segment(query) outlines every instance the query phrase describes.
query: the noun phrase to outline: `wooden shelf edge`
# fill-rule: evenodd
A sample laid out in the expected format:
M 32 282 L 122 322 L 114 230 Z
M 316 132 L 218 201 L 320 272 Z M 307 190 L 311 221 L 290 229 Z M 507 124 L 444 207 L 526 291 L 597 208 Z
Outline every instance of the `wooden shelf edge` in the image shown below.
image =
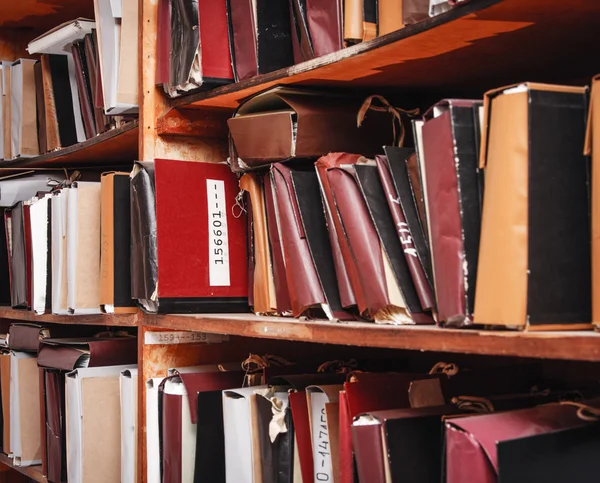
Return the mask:
M 16 169 L 36 167 L 40 167 L 59 162 L 63 160 L 62 158 L 68 157 L 79 153 L 84 154 L 83 152 L 90 148 L 111 140 L 131 131 L 138 129 L 139 124 L 137 120 L 134 120 L 122 126 L 122 127 L 109 130 L 85 141 L 74 145 L 38 156 L 30 158 L 19 158 L 8 160 L 0 161 L 0 168 L 5 169 Z M 134 140 L 137 144 L 137 135 Z
M 82 315 L 68 316 L 61 316 L 48 314 L 42 315 L 37 315 L 33 312 L 24 310 L 17 310 L 6 307 L 0 307 L 0 318 L 30 322 L 63 324 L 68 325 L 91 325 L 106 326 L 129 327 L 138 325 L 138 313 L 118 315 L 112 314 Z
M 13 460 L 6 455 L 0 452 L 0 463 L 1 463 L 37 482 L 42 483 L 47 483 L 47 478 L 42 475 L 42 470 L 41 465 L 37 465 L 26 467 L 17 466 L 13 466 Z
M 481 355 L 589 361 L 600 362 L 600 335 L 592 331 L 543 332 L 491 331 L 444 329 L 433 326 L 386 326 L 369 323 L 349 323 L 311 322 L 285 318 L 255 316 L 251 314 L 205 315 L 169 315 L 143 316 L 143 325 L 148 328 L 196 331 L 240 336 L 379 348 L 458 353 Z

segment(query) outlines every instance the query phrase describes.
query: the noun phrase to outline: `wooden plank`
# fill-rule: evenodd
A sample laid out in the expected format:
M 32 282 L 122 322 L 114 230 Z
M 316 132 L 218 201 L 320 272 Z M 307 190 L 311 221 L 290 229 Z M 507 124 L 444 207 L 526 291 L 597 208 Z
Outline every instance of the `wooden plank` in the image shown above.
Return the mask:
M 157 125 L 157 134 L 160 136 L 202 136 L 214 138 L 226 138 L 228 135 L 227 119 L 232 116 L 232 110 L 226 109 L 205 109 L 201 110 L 183 109 L 173 109 L 162 117 L 158 118 Z
M 0 307 L 0 318 L 40 323 L 49 323 L 75 325 L 92 325 L 105 326 L 128 327 L 134 327 L 138 325 L 139 313 L 131 314 L 118 315 L 110 314 L 88 315 L 67 316 L 63 316 L 47 314 L 43 315 L 36 315 L 33 311 L 17 310 L 6 307 Z
M 0 453 L 0 464 L 10 467 L 13 470 L 20 473 L 37 482 L 42 483 L 47 483 L 47 478 L 42 475 L 41 469 L 41 465 L 37 465 L 26 467 L 21 467 L 13 466 L 11 457 L 10 459 L 6 454 Z M 10 477 L 5 480 L 9 482 L 13 481 Z M 16 478 L 14 481 L 18 481 Z
M 596 35 L 597 26 L 600 22 L 600 3 L 586 0 L 573 0 L 567 4 L 562 0 L 474 0 L 460 4 L 446 13 L 376 39 L 318 58 L 245 81 L 190 95 L 172 101 L 171 108 L 236 107 L 240 100 L 274 85 L 283 84 L 340 89 L 365 90 L 371 93 L 401 92 L 404 98 L 424 93 L 440 96 L 479 96 L 489 88 L 526 80 L 562 82 L 583 78 L 587 81 L 591 75 L 600 71 L 600 59 L 589 55 L 589 43 Z M 555 34 L 569 28 L 567 36 Z M 568 65 L 569 69 L 556 69 L 561 65 Z
M 55 167 L 73 167 L 116 166 L 124 164 L 130 164 L 138 158 L 138 121 L 132 121 L 119 128 L 113 129 L 98 135 L 83 142 L 36 157 L 10 160 L 0 162 L 0 169 Z
M 17 1 L 5 0 L 0 1 L 0 27 L 10 28 L 31 29 L 42 33 L 66 21 L 72 20 L 79 17 L 90 18 L 94 18 L 93 2 L 89 0 L 21 0 Z M 38 34 L 30 31 L 31 39 L 35 38 Z
M 310 322 L 294 319 L 237 314 L 217 315 L 161 315 L 143 318 L 143 325 L 147 327 L 229 334 L 237 336 L 342 345 L 410 350 L 549 359 L 562 359 L 600 362 L 600 334 L 590 331 L 556 332 L 531 332 L 462 330 L 444 329 L 433 326 L 409 326 L 397 327 L 363 323 L 335 323 L 320 321 Z

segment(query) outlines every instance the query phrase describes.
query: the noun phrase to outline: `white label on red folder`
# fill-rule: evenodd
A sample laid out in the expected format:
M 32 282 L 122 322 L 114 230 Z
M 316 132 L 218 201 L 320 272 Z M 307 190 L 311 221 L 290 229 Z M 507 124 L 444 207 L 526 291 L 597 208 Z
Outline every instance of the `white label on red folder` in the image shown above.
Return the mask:
M 202 332 L 177 331 L 157 332 L 146 331 L 144 338 L 144 343 L 147 345 L 160 345 L 175 344 L 198 343 L 219 343 L 229 341 L 229 336 L 227 335 L 206 333 Z
M 210 286 L 230 286 L 230 273 L 228 240 L 227 214 L 226 209 L 224 180 L 217 180 L 207 179 L 207 193 L 209 248 L 209 282 Z

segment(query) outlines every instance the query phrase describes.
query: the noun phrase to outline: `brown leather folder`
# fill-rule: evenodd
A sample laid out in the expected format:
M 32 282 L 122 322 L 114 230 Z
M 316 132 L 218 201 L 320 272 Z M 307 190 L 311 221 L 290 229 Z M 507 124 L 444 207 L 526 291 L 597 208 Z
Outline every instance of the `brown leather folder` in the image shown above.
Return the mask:
M 227 0 L 228 13 L 229 19 L 229 40 L 231 48 L 232 59 L 234 66 L 235 81 L 238 82 L 253 77 L 257 75 L 257 47 L 255 39 L 253 4 L 251 0 Z
M 36 96 L 35 78 L 34 67 L 36 61 L 32 59 L 19 59 L 12 63 L 11 74 L 11 96 L 12 100 L 11 115 L 12 119 L 10 124 L 12 131 L 12 157 L 31 157 L 40 155 L 37 131 L 37 119 Z
M 599 424 L 578 416 L 578 407 L 556 403 L 529 409 L 450 419 L 446 423 L 446 470 L 448 483 L 465 483 L 475 481 L 483 483 L 495 483 L 501 481 L 520 483 L 536 480 L 553 483 L 574 480 L 589 483 L 596 481 L 600 466 L 596 456 L 600 446 L 598 435 Z M 586 404 L 598 409 L 599 402 L 595 400 Z
M 40 369 L 44 371 L 44 387 L 45 391 L 44 404 L 46 438 L 43 442 L 43 449 L 47 456 L 47 477 L 49 483 L 63 483 L 67 481 L 66 452 L 62 447 L 65 443 L 63 419 L 65 415 L 65 371 L 49 369 Z
M 286 278 L 286 273 L 284 256 L 283 237 L 279 225 L 279 211 L 277 207 L 277 196 L 275 190 L 275 183 L 272 176 L 265 176 L 263 179 L 263 185 L 265 200 L 265 205 L 269 242 L 270 242 L 271 258 L 277 305 L 277 312 L 280 314 L 291 314 L 292 310 L 288 285 Z
M 51 151 L 61 147 L 61 143 L 58 128 L 58 123 L 53 88 L 51 67 L 49 55 L 42 55 L 40 63 L 42 71 L 42 76 L 44 103 L 44 109 L 45 121 L 43 124 L 45 130 L 46 150 Z M 40 130 L 42 125 L 40 122 Z
M 353 286 L 354 292 L 361 291 L 365 297 L 365 302 L 358 305 L 360 314 L 366 318 L 377 322 L 398 324 L 433 323 L 433 319 L 423 312 L 407 263 L 386 198 L 375 163 L 364 158 L 359 158 L 355 164 L 330 168 L 326 173 L 332 190 L 334 205 L 331 209 L 335 209 L 341 221 L 343 235 L 339 244 L 347 243 L 355 266 L 360 267 L 358 281 L 360 287 Z
M 313 91 L 277 86 L 254 96 L 241 104 L 234 117 L 228 120 L 228 124 L 242 168 L 255 167 L 288 159 L 316 158 L 332 152 L 353 152 L 368 156 L 381 153 L 383 144 L 389 144 L 393 139 L 393 128 L 390 116 L 383 112 L 370 112 L 361 128 L 357 127 L 356 116 L 362 104 L 362 100 L 334 94 L 325 94 Z
M 290 0 L 290 12 L 292 39 L 294 54 L 294 64 L 311 59 L 315 57 L 313 42 L 309 31 L 308 18 L 308 9 L 310 3 L 306 0 Z
M 592 175 L 591 182 L 591 207 L 592 221 L 591 223 L 592 237 L 592 321 L 596 327 L 600 327 L 600 74 L 592 79 L 592 83 L 585 144 L 584 154 L 591 157 L 592 167 L 591 171 Z
M 442 100 L 426 113 L 422 133 L 423 150 L 422 154 L 426 183 L 426 210 L 428 218 L 435 290 L 439 319 L 442 323 L 458 326 L 471 324 L 473 311 L 481 221 L 480 189 L 475 136 L 474 110 L 478 110 L 481 105 L 480 101 L 466 100 Z
M 360 156 L 343 153 L 333 153 L 320 158 L 315 165 L 319 179 L 329 237 L 334 263 L 335 270 L 342 307 L 349 310 L 354 308 L 359 304 L 364 307 L 364 297 L 359 281 L 358 269 L 347 244 L 340 241 L 344 232 L 341 220 L 335 207 L 334 197 L 327 174 L 328 169 L 344 164 L 354 164 Z
M 96 104 L 96 92 L 98 88 L 99 80 L 99 72 L 97 52 L 94 42 L 94 38 L 92 34 L 87 34 L 84 40 L 85 44 L 85 58 L 89 75 L 89 79 L 91 90 L 91 99 L 93 110 L 95 123 L 97 131 L 101 133 L 108 129 L 109 122 L 107 118 L 104 114 L 104 110 Z
M 38 354 L 38 366 L 71 371 L 80 367 L 93 367 L 135 364 L 137 360 L 137 338 L 129 336 L 121 337 L 98 337 L 76 338 L 63 338 L 45 339 L 41 341 Z
M 41 340 L 50 338 L 90 336 L 98 332 L 98 328 L 94 327 L 77 326 L 69 327 L 54 325 L 55 326 L 33 323 L 17 322 L 13 322 L 10 327 L 9 332 L 9 349 L 14 350 L 28 352 L 37 352 Z
M 130 228 L 131 224 L 130 215 L 130 186 L 129 173 L 110 172 L 102 174 L 101 185 L 101 250 L 100 273 L 100 303 L 103 311 L 109 313 L 133 313 L 137 311 L 137 307 L 131 296 L 131 287 L 130 256 L 131 241 Z
M 306 10 L 308 26 L 315 56 L 323 56 L 339 50 L 344 47 L 343 40 L 343 0 L 306 0 Z
M 247 173 L 240 180 L 240 188 L 248 193 L 252 211 L 252 242 L 254 263 L 253 278 L 253 311 L 258 314 L 277 314 L 277 303 L 272 262 L 268 236 L 267 217 L 265 209 L 265 199 L 262 178 L 261 174 Z
M 44 88 L 42 66 L 41 60 L 35 64 L 34 69 L 35 78 L 36 96 L 37 120 L 37 128 L 40 153 L 43 154 L 48 151 L 47 145 L 46 122 L 46 117 L 44 97 Z
M 486 95 L 480 167 L 487 169 L 476 288 L 475 323 L 531 330 L 569 330 L 591 327 L 591 244 L 589 210 L 589 175 L 588 161 L 583 152 L 586 125 L 587 99 L 585 88 L 539 84 L 520 84 L 490 91 Z
M 270 174 L 275 186 L 279 215 L 278 226 L 271 228 L 280 230 L 282 239 L 286 268 L 287 284 L 289 291 L 293 315 L 297 317 L 304 315 L 319 317 L 350 319 L 354 318 L 342 310 L 324 215 L 319 190 L 318 177 L 314 171 L 293 170 L 280 163 L 272 165 Z

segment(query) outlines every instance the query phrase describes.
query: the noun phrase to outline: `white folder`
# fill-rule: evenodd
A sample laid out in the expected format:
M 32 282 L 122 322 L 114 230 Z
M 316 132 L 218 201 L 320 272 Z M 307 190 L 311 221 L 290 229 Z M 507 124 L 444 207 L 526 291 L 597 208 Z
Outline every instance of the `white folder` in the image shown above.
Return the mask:
M 121 483 L 137 483 L 137 429 L 138 375 L 138 369 L 128 369 L 121 372 L 120 377 L 121 419 Z
M 47 274 L 47 263 L 49 254 L 48 249 L 48 203 L 52 195 L 48 194 L 40 199 L 36 198 L 31 201 L 30 206 L 30 223 L 32 246 L 32 276 L 33 280 L 30 282 L 32 287 L 32 304 L 34 312 L 39 315 L 44 314 L 46 309 Z
M 139 40 L 137 22 L 138 17 L 137 0 L 122 0 L 120 12 L 118 8 L 113 9 L 114 0 L 94 0 L 94 6 L 98 37 L 98 49 L 99 63 L 101 72 L 105 112 L 109 115 L 117 115 L 138 113 L 138 44 Z
M 124 366 L 112 366 L 77 369 L 66 374 L 66 424 L 67 474 L 69 483 L 121 483 L 121 419 L 119 378 L 122 371 L 136 369 L 134 364 Z
M 146 381 L 146 433 L 147 463 L 146 468 L 147 476 L 146 483 L 161 483 L 160 462 L 161 458 L 159 436 L 159 413 L 158 408 L 159 398 L 159 394 L 158 390 L 163 378 L 154 378 Z
M 66 238 L 67 224 L 67 202 L 70 189 L 65 188 L 53 193 L 50 201 L 51 205 L 51 234 L 52 242 L 51 246 L 52 268 L 52 313 L 58 315 L 68 315 L 67 290 Z
M 256 416 L 252 414 L 252 400 L 256 395 L 256 391 L 268 389 L 268 386 L 256 386 L 252 387 L 223 391 L 223 414 L 225 449 L 226 483 L 262 483 L 254 481 L 252 418 Z

